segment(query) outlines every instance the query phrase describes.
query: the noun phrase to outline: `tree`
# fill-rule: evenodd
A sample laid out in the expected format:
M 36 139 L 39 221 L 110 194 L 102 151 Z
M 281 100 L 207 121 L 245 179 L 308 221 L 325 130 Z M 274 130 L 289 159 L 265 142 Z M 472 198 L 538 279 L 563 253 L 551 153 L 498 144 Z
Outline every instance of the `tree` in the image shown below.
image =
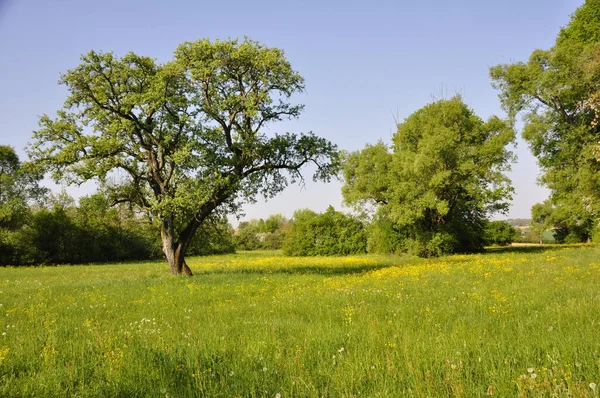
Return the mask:
M 225 217 L 221 218 L 211 217 L 200 227 L 198 232 L 193 239 L 187 253 L 194 255 L 208 255 L 219 254 L 234 253 L 236 248 L 234 239 L 233 230 L 231 226 Z
M 30 170 L 27 165 L 23 165 L 13 148 L 9 146 L 0 145 L 0 264 L 18 264 L 29 261 L 31 257 L 31 249 L 25 229 L 31 214 L 29 206 L 31 202 L 42 203 L 46 190 L 38 185 L 41 175 Z
M 237 233 L 235 239 L 236 248 L 243 250 L 257 250 L 260 246 L 259 231 L 259 220 L 252 220 L 250 221 L 242 222 L 239 224 Z
M 520 234 L 518 230 L 511 226 L 508 222 L 504 221 L 490 221 L 485 223 L 484 232 L 484 240 L 486 245 L 493 245 L 506 246 L 511 244 Z
M 554 210 L 552 204 L 548 200 L 542 203 L 538 203 L 533 205 L 531 211 L 532 219 L 530 228 L 531 232 L 535 237 L 540 244 L 543 244 L 543 236 L 546 231 L 551 228 L 551 220 L 550 220 L 553 210 Z
M 238 209 L 241 203 L 254 200 L 260 193 L 268 198 L 283 190 L 286 185 L 302 179 L 300 169 L 309 162 L 317 166 L 313 179 L 328 181 L 337 169 L 337 151 L 335 145 L 311 133 L 298 135 L 286 133 L 267 136 L 263 129 L 271 123 L 300 116 L 303 106 L 289 103 L 291 95 L 304 90 L 304 80 L 291 66 L 280 49 L 270 48 L 248 39 L 211 42 L 207 39 L 180 44 L 172 61 L 160 65 L 151 58 L 130 53 L 121 58 L 109 53 L 90 52 L 82 57 L 82 63 L 62 76 L 61 81 L 70 93 L 55 119 L 43 115 L 29 152 L 37 164 L 51 171 L 55 179 L 76 183 L 96 179 L 111 193 L 114 203 L 129 202 L 140 207 L 160 222 L 162 248 L 173 274 L 192 274 L 184 257 L 195 233 L 210 215 Z
M 270 233 L 274 233 L 285 228 L 288 221 L 284 215 L 280 214 L 272 214 L 265 220 L 264 225 L 264 231 L 261 232 Z
M 500 98 L 504 107 L 514 119 L 521 114 L 524 121 L 523 136 L 537 159 L 542 170 L 541 183 L 550 189 L 552 205 L 571 209 L 588 219 L 582 223 L 594 227 L 600 214 L 600 128 L 599 124 L 600 108 L 600 2 L 596 0 L 587 0 L 572 16 L 570 23 L 560 31 L 554 46 L 548 50 L 534 50 L 528 61 L 494 66 L 490 72 L 494 85 L 500 92 Z
M 261 247 L 266 250 L 277 250 L 282 249 L 290 227 L 290 222 L 281 214 L 272 214 L 265 220 L 262 234 L 261 235 L 262 238 Z
M 589 216 L 582 208 L 575 203 L 562 203 L 555 205 L 551 198 L 541 203 L 535 204 L 532 208 L 532 222 L 531 227 L 532 231 L 538 238 L 540 243 L 543 243 L 543 233 L 551 229 L 556 243 L 576 243 L 589 241 L 591 237 L 592 226 Z
M 249 221 L 244 221 L 239 224 L 235 237 L 235 243 L 237 248 L 244 250 L 255 250 L 259 249 L 270 250 L 276 250 L 281 249 L 289 228 L 289 222 L 282 214 L 274 214 L 269 216 L 266 220 L 260 219 L 253 219 Z
M 507 177 L 502 173 L 508 169 L 513 156 L 505 147 L 514 140 L 514 133 L 508 123 L 493 116 L 485 123 L 466 106 L 459 96 L 448 100 L 437 101 L 422 108 L 400 123 L 391 148 L 381 143 L 348 155 L 343 168 L 345 184 L 343 191 L 344 201 L 361 209 L 367 204 L 375 205 L 379 223 L 388 218 L 396 228 L 386 227 L 385 236 L 393 236 L 394 242 L 401 238 L 405 251 L 424 256 L 437 255 L 448 252 L 469 252 L 479 250 L 483 247 L 483 222 L 491 213 L 506 211 L 512 190 Z
M 8 146 L 0 145 L 0 226 L 14 226 L 19 222 L 18 218 L 22 215 L 28 205 L 28 202 L 35 201 L 42 202 L 47 189 L 39 187 L 38 183 L 42 176 L 38 173 L 36 173 L 27 165 L 22 164 L 18 156 L 12 147 Z

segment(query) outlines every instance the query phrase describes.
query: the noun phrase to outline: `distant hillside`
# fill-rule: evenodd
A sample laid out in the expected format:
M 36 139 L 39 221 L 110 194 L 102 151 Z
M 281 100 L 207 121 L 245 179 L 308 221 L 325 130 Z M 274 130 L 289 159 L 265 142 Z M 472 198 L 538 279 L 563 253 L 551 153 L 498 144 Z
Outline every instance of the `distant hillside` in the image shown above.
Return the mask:
M 514 227 L 527 227 L 531 225 L 531 219 L 519 218 L 517 219 L 509 219 L 505 221 Z

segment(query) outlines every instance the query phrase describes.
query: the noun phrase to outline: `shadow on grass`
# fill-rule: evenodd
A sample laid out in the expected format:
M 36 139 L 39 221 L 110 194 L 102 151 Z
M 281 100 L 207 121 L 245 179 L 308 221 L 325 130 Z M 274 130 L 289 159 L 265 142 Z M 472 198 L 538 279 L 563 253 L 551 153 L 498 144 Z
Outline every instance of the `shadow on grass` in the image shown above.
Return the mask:
M 335 267 L 309 266 L 297 267 L 263 268 L 248 268 L 238 267 L 229 269 L 225 267 L 217 269 L 202 270 L 202 269 L 193 270 L 194 275 L 238 274 L 272 274 L 281 274 L 318 275 L 329 276 L 342 275 L 361 274 L 394 266 L 397 264 L 385 263 L 379 264 L 370 264 L 360 265 L 353 267 Z
M 541 245 L 532 245 L 514 246 L 496 247 L 492 247 L 486 248 L 484 252 L 480 253 L 484 255 L 489 254 L 517 253 L 526 254 L 533 254 L 563 250 L 567 248 L 592 248 L 596 247 L 589 244 L 545 244 Z

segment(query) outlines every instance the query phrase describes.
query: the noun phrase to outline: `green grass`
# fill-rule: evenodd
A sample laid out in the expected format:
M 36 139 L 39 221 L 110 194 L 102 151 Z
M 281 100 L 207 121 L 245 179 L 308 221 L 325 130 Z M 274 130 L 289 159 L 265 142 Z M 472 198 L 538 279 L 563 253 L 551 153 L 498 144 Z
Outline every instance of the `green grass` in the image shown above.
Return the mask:
M 539 248 L 499 249 L 482 255 L 454 256 L 431 260 L 386 256 L 323 258 L 289 258 L 273 252 L 249 253 L 218 257 L 193 258 L 189 263 L 197 275 L 192 278 L 174 278 L 164 262 L 82 266 L 0 269 L 0 396 L 167 396 L 280 397 L 421 396 L 598 396 L 591 383 L 600 384 L 600 249 L 592 246 L 550 247 Z

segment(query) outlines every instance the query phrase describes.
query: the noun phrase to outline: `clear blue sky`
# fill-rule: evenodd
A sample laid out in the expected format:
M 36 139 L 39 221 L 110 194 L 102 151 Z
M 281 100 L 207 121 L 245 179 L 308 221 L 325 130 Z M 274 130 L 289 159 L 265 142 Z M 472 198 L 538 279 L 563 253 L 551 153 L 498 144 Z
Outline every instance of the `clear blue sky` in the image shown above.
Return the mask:
M 165 62 L 179 43 L 205 37 L 222 39 L 247 36 L 268 45 L 283 48 L 292 65 L 306 78 L 307 91 L 294 99 L 307 107 L 299 121 L 269 127 L 273 131 L 312 131 L 333 141 L 342 149 L 357 150 L 380 139 L 389 142 L 394 129 L 394 119 L 402 120 L 434 98 L 449 97 L 458 92 L 483 119 L 492 114 L 502 115 L 497 94 L 491 87 L 488 70 L 493 65 L 527 59 L 534 49 L 551 47 L 558 32 L 583 0 L 511 0 L 495 2 L 477 0 L 369 1 L 314 0 L 287 2 L 270 0 L 244 1 L 64 0 L 0 0 L 0 145 L 13 145 L 24 159 L 23 149 L 36 128 L 39 114 L 53 114 L 60 107 L 66 95 L 65 89 L 57 84 L 60 73 L 77 65 L 81 54 L 91 50 L 113 51 L 120 55 L 133 51 Z M 340 183 L 320 184 L 307 183 L 304 188 L 290 187 L 277 198 L 246 207 L 247 218 L 266 217 L 274 212 L 290 217 L 295 209 L 306 207 L 321 211 L 330 204 L 341 207 Z M 510 175 L 517 192 L 509 217 L 529 217 L 531 206 L 547 197 L 546 191 L 535 185 L 539 170 L 525 143 L 520 141 L 517 150 L 519 160 Z M 93 187 L 70 190 L 75 195 L 90 192 Z

